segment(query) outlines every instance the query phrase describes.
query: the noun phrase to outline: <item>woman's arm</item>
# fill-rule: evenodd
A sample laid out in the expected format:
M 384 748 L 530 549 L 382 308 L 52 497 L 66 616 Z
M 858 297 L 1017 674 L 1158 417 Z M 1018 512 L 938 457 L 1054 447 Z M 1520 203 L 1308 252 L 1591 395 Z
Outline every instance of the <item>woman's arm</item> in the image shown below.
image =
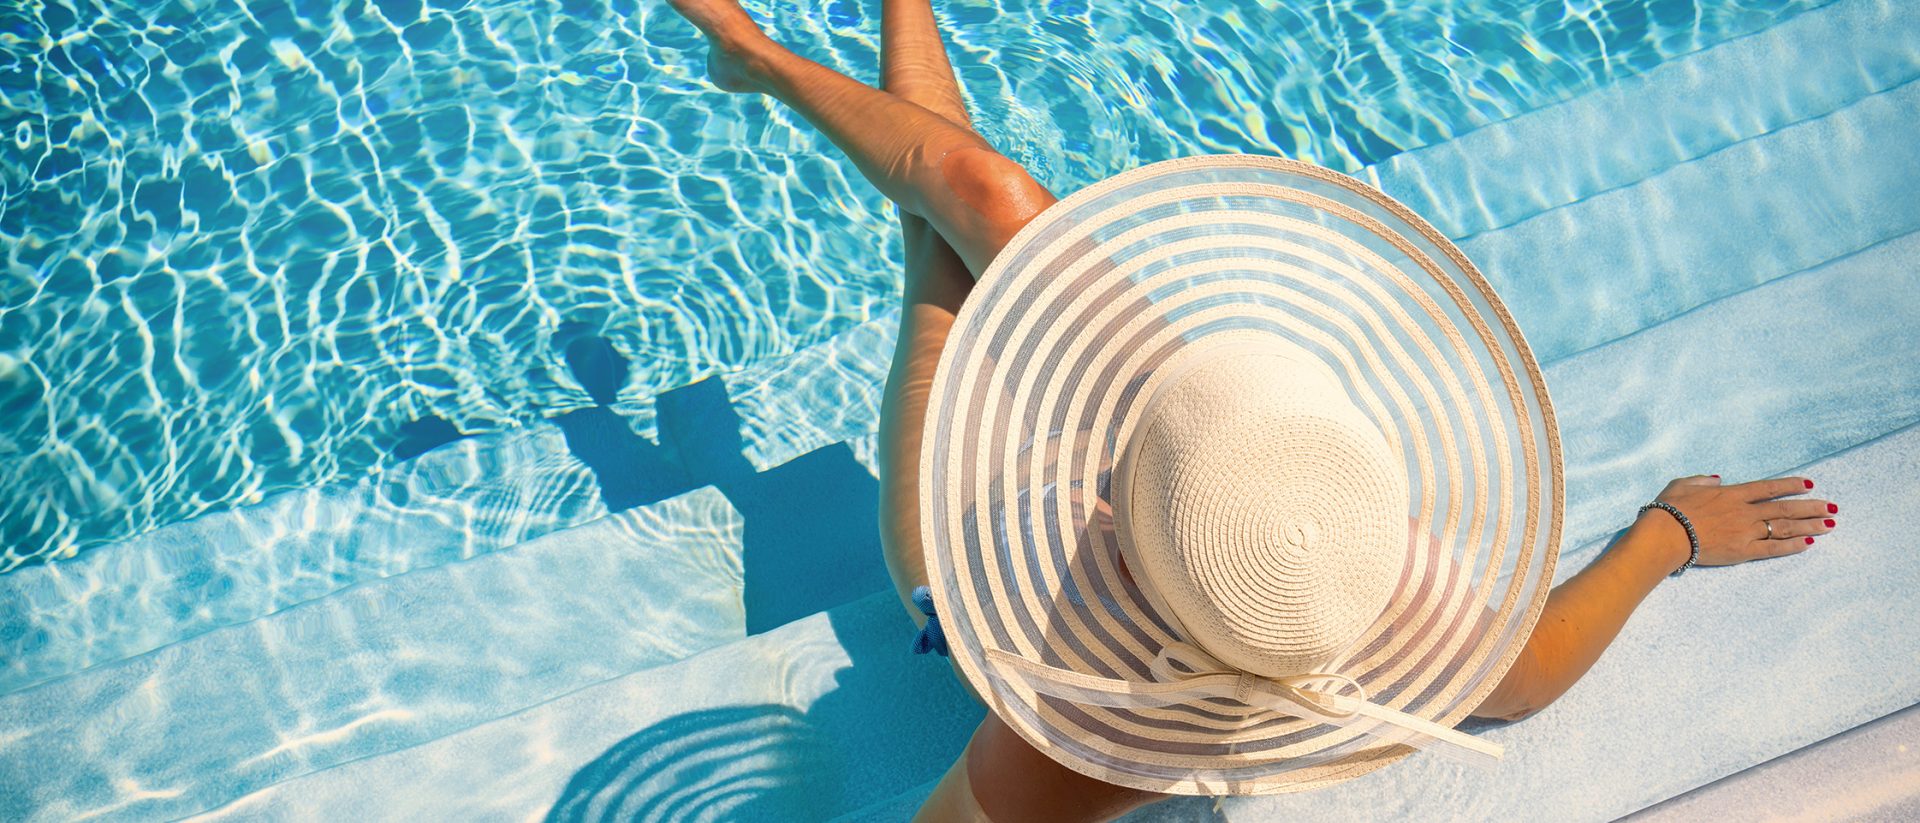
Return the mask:
M 1529 641 L 1497 687 L 1475 711 L 1474 716 L 1511 720 L 1521 719 L 1548 705 L 1574 684 L 1593 664 L 1623 626 L 1630 614 L 1666 575 L 1686 560 L 1690 546 L 1680 526 L 1666 513 L 1655 510 L 1641 516 L 1622 538 L 1584 570 L 1552 590 Z
M 1625 535 L 1589 566 L 1553 590 L 1524 649 L 1497 687 L 1475 711 L 1474 716 L 1517 721 L 1540 710 L 1562 695 L 1593 665 L 1643 599 L 1690 555 L 1689 539 L 1676 519 L 1662 510 L 1649 510 L 1638 518 Z M 1813 536 L 1831 531 L 1838 507 L 1824 500 L 1780 499 L 1804 494 L 1814 486 L 1811 480 L 1797 477 L 1723 486 L 1714 475 L 1673 480 L 1657 499 L 1678 507 L 1693 524 L 1701 545 L 1698 566 L 1731 565 L 1755 559 L 1798 553 L 1813 544 Z M 1768 538 L 1767 521 L 1772 522 L 1772 537 Z

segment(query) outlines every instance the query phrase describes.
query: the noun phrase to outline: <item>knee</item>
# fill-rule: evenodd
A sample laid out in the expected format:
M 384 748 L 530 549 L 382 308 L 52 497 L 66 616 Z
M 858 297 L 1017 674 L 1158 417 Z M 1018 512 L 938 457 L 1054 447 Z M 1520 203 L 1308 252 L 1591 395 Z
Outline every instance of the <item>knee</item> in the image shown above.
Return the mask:
M 958 149 L 946 155 L 941 162 L 941 171 L 949 188 L 956 197 L 994 224 L 1023 226 L 1055 199 L 1017 163 L 983 146 Z

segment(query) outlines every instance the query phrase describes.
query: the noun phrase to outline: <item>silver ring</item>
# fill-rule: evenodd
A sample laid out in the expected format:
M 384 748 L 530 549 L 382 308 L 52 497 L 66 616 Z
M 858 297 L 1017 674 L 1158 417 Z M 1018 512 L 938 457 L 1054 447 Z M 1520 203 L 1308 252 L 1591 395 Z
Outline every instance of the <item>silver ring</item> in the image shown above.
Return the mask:
M 1763 525 L 1765 525 L 1767 532 L 1766 539 L 1774 539 L 1774 531 L 1770 520 L 1763 520 Z

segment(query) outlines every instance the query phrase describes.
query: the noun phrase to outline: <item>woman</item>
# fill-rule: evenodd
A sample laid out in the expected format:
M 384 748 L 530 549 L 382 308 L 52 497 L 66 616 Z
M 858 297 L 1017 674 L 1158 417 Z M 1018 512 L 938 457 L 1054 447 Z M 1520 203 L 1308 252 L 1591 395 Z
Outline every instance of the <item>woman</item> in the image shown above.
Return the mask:
M 925 622 L 909 593 L 929 583 L 922 543 L 921 478 L 922 429 L 930 391 L 948 334 L 976 279 L 1023 227 L 1057 201 L 1051 193 L 973 132 L 927 1 L 882 0 L 882 90 L 873 89 L 795 54 L 768 38 L 736 4 L 727 0 L 672 0 L 673 6 L 710 39 L 710 79 L 729 92 L 770 94 L 805 117 L 851 158 L 868 179 L 899 206 L 906 263 L 899 336 L 881 419 L 882 530 L 888 566 L 908 615 Z M 1726 565 L 1801 552 L 1831 528 L 1837 507 L 1823 500 L 1795 499 L 1814 487 L 1800 476 L 1731 485 L 1708 475 L 1674 479 L 1657 497 L 1662 508 L 1646 509 L 1610 550 L 1547 596 L 1536 623 L 1505 674 L 1472 714 L 1515 721 L 1550 705 L 1591 666 L 1639 603 L 1661 579 L 1685 565 Z M 1158 800 L 1161 795 L 1088 777 L 1037 749 L 991 712 L 928 800 L 920 817 L 931 820 L 1105 820 Z

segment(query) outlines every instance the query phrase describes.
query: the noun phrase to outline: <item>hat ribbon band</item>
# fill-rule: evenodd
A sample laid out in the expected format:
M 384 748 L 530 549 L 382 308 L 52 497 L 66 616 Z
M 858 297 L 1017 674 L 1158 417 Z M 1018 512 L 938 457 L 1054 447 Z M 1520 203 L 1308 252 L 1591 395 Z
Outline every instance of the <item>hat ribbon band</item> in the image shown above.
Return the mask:
M 1189 704 L 1204 698 L 1227 698 L 1248 706 L 1340 728 L 1354 728 L 1387 744 L 1401 744 L 1432 751 L 1469 764 L 1485 766 L 1502 757 L 1504 747 L 1411 714 L 1370 702 L 1364 688 L 1351 677 L 1330 673 L 1311 673 L 1275 678 L 1260 676 L 1233 668 L 1193 644 L 1175 641 L 1164 648 L 1151 665 L 1154 682 L 1106 678 L 1049 666 L 996 648 L 984 651 L 999 676 L 1025 684 L 1033 691 L 1083 704 L 1123 708 L 1150 708 Z M 1210 711 L 1226 708 L 1208 705 Z

